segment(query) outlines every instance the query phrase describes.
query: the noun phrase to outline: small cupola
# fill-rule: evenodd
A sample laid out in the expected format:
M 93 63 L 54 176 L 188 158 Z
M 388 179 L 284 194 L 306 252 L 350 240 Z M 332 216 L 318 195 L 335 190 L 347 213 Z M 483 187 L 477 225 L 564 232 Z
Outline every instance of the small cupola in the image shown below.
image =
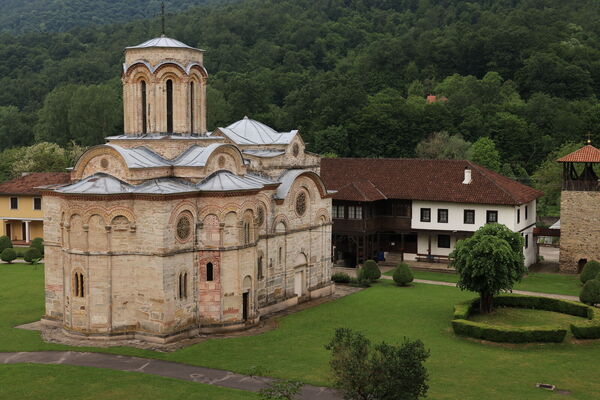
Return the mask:
M 469 166 L 466 166 L 464 170 L 464 179 L 462 183 L 465 184 L 470 184 L 472 181 L 472 171 Z

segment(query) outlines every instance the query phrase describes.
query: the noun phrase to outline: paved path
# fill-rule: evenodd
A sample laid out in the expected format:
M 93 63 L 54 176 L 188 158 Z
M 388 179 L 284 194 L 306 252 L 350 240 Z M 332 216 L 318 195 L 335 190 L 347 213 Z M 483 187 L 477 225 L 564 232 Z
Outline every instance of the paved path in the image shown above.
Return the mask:
M 268 386 L 272 379 L 263 377 L 254 377 L 238 374 L 232 372 L 160 360 L 110 354 L 81 352 L 65 352 L 45 351 L 38 352 L 0 353 L 0 364 L 32 363 L 37 364 L 55 364 L 104 368 L 122 371 L 143 373 L 153 375 L 184 380 L 242 390 L 256 392 Z M 329 388 L 304 385 L 301 391 L 300 399 L 307 400 L 340 400 L 343 398 L 337 392 Z
M 545 293 L 535 292 L 529 291 L 513 290 L 512 293 L 526 295 L 537 296 L 551 298 L 566 300 L 575 301 L 579 301 L 579 297 L 573 296 L 564 295 Z M 456 283 L 449 282 L 437 281 L 418 279 L 414 279 L 414 282 L 435 285 L 456 287 Z M 382 275 L 382 279 L 394 279 L 390 276 Z

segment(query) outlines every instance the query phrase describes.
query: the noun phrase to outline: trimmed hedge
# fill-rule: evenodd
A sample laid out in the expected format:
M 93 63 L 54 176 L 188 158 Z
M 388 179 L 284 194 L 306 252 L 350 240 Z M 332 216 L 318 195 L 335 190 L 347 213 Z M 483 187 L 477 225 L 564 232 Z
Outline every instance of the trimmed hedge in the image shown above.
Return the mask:
M 521 343 L 534 342 L 550 342 L 559 343 L 563 341 L 567 332 L 565 328 L 545 327 L 517 328 L 507 328 L 461 319 L 452 320 L 453 331 L 459 335 L 497 342 Z
M 377 280 L 381 278 L 381 272 L 377 263 L 373 260 L 367 260 L 361 269 L 362 274 L 361 278 L 371 280 L 369 281 L 373 282 Z
M 580 281 L 584 284 L 588 281 L 594 279 L 596 279 L 598 275 L 600 272 L 600 264 L 598 261 L 592 260 L 586 263 L 580 275 Z
M 454 306 L 454 314 L 452 323 L 453 329 L 456 334 L 490 341 L 519 343 L 530 342 L 562 342 L 566 334 L 566 329 L 551 327 L 511 328 L 506 328 L 478 322 L 469 321 L 468 318 L 473 310 L 479 306 L 479 297 L 469 301 L 459 303 Z M 579 323 L 570 324 L 570 328 L 575 338 L 582 339 L 595 339 L 600 338 L 600 311 L 583 304 L 566 300 L 511 294 L 505 294 L 494 297 L 494 306 L 534 309 L 563 313 L 588 319 Z
M 340 273 L 336 273 L 332 275 L 331 280 L 336 283 L 349 283 L 350 281 L 350 277 L 347 273 L 341 272 Z

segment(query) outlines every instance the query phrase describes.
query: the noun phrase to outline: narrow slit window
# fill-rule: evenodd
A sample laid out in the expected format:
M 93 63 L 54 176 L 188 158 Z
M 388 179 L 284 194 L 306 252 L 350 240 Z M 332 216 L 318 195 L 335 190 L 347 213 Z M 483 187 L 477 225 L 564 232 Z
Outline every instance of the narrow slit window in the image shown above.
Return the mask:
M 213 265 L 212 263 L 208 263 L 206 266 L 206 281 L 213 281 L 214 277 Z
M 194 111 L 195 103 L 194 105 L 195 100 L 194 95 L 195 88 L 194 87 L 194 81 L 190 82 L 190 133 L 194 133 Z
M 167 132 L 169 133 L 173 132 L 173 81 L 169 79 L 166 82 L 166 96 L 167 128 Z
M 142 133 L 145 134 L 147 133 L 147 99 L 146 86 L 146 82 L 142 80 L 140 84 L 141 86 L 141 110 L 142 124 Z
M 188 284 L 187 285 L 188 278 L 188 274 L 186 273 L 184 274 L 183 285 L 183 292 L 184 298 L 187 298 L 188 296 L 187 290 Z

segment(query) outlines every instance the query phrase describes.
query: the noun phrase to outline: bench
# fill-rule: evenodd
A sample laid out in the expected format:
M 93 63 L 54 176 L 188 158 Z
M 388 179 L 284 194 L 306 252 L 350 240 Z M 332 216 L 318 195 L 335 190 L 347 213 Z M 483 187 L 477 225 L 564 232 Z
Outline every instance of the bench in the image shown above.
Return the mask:
M 416 261 L 418 261 L 436 263 L 449 263 L 449 257 L 444 255 L 437 255 L 421 254 L 417 254 L 416 259 Z

